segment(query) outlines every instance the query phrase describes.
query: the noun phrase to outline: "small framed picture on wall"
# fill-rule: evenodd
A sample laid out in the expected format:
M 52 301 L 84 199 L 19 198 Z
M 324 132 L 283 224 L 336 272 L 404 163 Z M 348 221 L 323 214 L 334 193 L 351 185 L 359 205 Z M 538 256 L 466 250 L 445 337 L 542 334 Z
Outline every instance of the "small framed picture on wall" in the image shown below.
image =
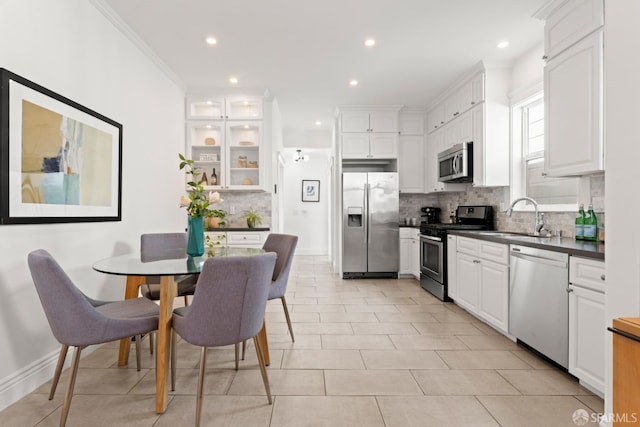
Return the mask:
M 319 180 L 302 180 L 302 202 L 319 202 L 319 198 L 320 182 Z

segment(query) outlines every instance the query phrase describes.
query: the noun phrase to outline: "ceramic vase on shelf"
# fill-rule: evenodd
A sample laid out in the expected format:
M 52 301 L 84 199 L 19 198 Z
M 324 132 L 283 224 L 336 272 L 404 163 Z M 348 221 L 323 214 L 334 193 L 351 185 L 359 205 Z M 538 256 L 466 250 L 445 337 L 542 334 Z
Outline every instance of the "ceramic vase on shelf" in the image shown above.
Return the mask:
M 186 248 L 187 255 L 194 257 L 200 256 L 204 254 L 204 218 L 200 216 L 201 217 L 194 217 L 188 216 L 188 231 L 187 250 Z
M 211 228 L 220 228 L 220 224 L 222 220 L 221 218 L 217 217 L 209 217 L 208 220 L 208 227 Z

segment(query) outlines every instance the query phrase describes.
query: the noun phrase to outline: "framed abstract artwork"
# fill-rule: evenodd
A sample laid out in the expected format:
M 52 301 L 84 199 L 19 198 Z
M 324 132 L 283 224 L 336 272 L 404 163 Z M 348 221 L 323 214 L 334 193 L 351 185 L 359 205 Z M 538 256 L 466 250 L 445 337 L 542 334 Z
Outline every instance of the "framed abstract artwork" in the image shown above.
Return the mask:
M 78 222 L 121 221 L 121 197 L 122 125 L 96 112 L 5 69 L 0 69 L 0 224 L 24 224 Z
M 319 180 L 302 180 L 302 202 L 319 202 L 319 198 L 320 182 Z

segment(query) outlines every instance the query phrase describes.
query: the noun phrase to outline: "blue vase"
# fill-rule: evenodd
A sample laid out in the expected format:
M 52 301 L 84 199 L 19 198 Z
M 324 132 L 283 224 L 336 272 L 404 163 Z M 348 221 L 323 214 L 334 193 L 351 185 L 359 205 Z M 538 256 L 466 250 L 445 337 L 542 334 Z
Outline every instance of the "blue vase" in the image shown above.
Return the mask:
M 194 217 L 188 216 L 188 233 L 187 250 L 186 248 L 187 255 L 194 257 L 201 256 L 204 254 L 204 224 L 203 217 Z

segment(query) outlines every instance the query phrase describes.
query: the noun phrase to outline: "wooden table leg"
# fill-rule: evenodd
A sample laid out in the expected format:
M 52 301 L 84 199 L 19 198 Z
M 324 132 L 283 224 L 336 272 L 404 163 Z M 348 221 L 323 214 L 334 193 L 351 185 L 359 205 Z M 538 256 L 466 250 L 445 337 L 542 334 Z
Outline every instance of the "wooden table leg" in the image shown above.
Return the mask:
M 142 284 L 146 283 L 146 276 L 128 276 L 126 280 L 125 294 L 124 299 L 138 298 L 139 288 Z M 129 354 L 131 343 L 131 338 L 125 338 L 120 340 L 119 352 L 118 361 L 118 366 L 126 366 L 128 363 Z
M 156 413 L 164 413 L 168 403 L 168 385 L 170 352 L 171 322 L 174 300 L 177 295 L 177 285 L 173 276 L 162 276 L 160 286 L 160 307 L 159 323 L 157 335 L 157 343 L 156 382 Z
M 262 328 L 258 334 L 258 340 L 260 344 L 265 363 L 268 367 L 270 364 L 269 348 L 268 344 L 266 328 L 266 323 L 264 320 Z

